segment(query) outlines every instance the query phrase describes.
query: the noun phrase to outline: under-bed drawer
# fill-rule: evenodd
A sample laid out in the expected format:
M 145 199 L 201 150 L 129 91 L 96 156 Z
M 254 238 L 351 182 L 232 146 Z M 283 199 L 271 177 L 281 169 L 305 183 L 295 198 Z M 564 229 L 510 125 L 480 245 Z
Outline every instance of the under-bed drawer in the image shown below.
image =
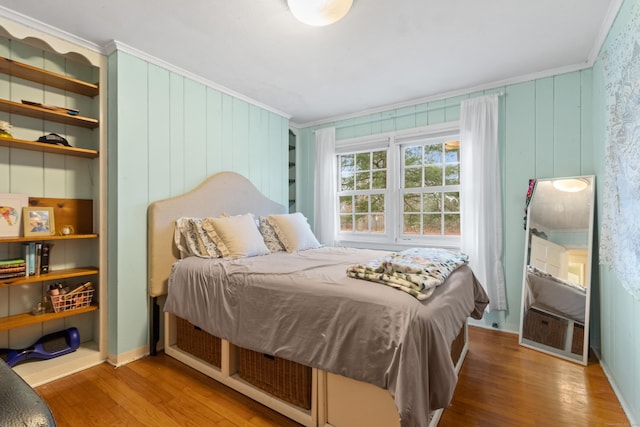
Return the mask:
M 531 308 L 526 312 L 523 324 L 523 337 L 530 340 L 559 349 L 564 349 L 565 344 L 565 340 L 568 324 L 567 320 L 557 316 Z
M 176 343 L 177 347 L 186 352 L 191 354 L 216 367 L 221 368 L 221 339 L 210 334 L 196 326 L 185 320 L 176 316 L 176 334 L 177 332 Z
M 239 347 L 239 358 L 238 375 L 246 381 L 263 390 L 283 400 L 305 409 L 311 409 L 312 368 L 280 358 L 245 349 Z

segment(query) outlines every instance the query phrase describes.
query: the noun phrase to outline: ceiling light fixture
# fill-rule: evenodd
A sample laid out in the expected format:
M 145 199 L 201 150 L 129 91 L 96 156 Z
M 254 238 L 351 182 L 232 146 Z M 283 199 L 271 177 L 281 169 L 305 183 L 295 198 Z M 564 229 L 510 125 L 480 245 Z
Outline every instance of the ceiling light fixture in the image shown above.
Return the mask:
M 578 192 L 584 190 L 588 185 L 587 181 L 581 178 L 571 178 L 567 179 L 555 180 L 553 183 L 553 187 L 561 191 L 568 192 Z
M 354 0 L 288 0 L 288 5 L 293 15 L 300 21 L 308 25 L 317 26 L 325 26 L 336 22 L 344 17 L 349 11 Z

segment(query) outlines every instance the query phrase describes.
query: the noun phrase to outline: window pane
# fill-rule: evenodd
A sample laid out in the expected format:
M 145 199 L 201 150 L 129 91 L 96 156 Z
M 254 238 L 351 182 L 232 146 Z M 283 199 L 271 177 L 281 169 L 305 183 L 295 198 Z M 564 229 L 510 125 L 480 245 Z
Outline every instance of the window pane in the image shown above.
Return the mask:
M 361 232 L 368 232 L 369 230 L 369 222 L 368 224 L 369 215 L 355 215 L 356 230 L 354 231 Z
M 371 212 L 374 213 L 383 213 L 385 210 L 385 204 L 384 206 L 385 196 L 382 194 L 371 195 Z
M 460 162 L 460 141 L 456 140 L 457 141 L 448 141 L 444 143 L 445 149 L 445 161 L 448 163 L 453 163 Z
M 408 193 L 404 195 L 404 212 L 420 212 L 420 208 L 421 198 L 419 193 Z
M 440 144 L 435 145 L 425 145 L 424 150 L 424 164 L 442 164 L 442 148 Z
M 431 186 L 438 186 L 442 185 L 443 178 L 442 177 L 442 166 L 429 166 L 424 168 L 424 185 L 428 187 Z
M 367 195 L 357 195 L 359 196 L 355 196 L 355 212 L 358 213 L 368 213 L 369 211 L 369 196 Z
M 404 223 L 403 232 L 406 234 L 420 234 L 420 214 L 404 214 Z
M 423 234 L 428 235 L 441 235 L 441 214 L 424 214 L 423 217 Z
M 460 197 L 459 192 L 444 192 L 444 212 L 460 212 Z
M 460 214 L 444 214 L 444 235 L 460 235 Z
M 369 190 L 371 182 L 370 177 L 370 172 L 368 171 L 366 172 L 360 172 L 356 173 L 356 190 Z
M 386 150 L 382 151 L 377 151 L 373 152 L 373 156 L 372 169 L 384 169 L 388 166 L 386 165 L 387 159 L 387 154 Z
M 376 215 L 372 215 L 371 228 L 371 232 L 379 233 L 383 233 L 385 232 L 384 223 L 384 217 L 386 217 L 382 214 L 374 214 Z
M 405 166 L 417 166 L 422 164 L 421 157 L 422 149 L 420 145 L 415 147 L 410 147 L 405 149 Z
M 459 164 L 454 164 L 456 165 L 447 165 L 445 169 L 445 184 L 448 185 L 459 185 L 460 183 L 460 179 Z
M 387 171 L 385 170 L 381 170 L 383 171 L 376 171 L 372 172 L 372 189 L 385 189 L 387 188 L 386 181 L 387 175 Z
M 422 183 L 421 168 L 405 168 L 405 177 L 404 188 L 412 188 L 421 187 Z
M 345 156 L 341 156 L 341 173 L 348 172 L 353 172 L 354 162 L 354 155 L 347 155 Z
M 341 191 L 346 191 L 355 189 L 354 188 L 354 177 L 353 173 L 348 172 L 350 173 L 343 173 L 341 177 Z
M 340 215 L 340 230 L 343 231 L 353 231 L 353 222 L 352 215 Z
M 364 153 L 360 153 L 356 154 L 356 170 L 360 171 L 369 170 L 370 170 L 370 164 L 371 154 L 368 152 Z
M 353 211 L 353 201 L 352 196 L 340 196 L 340 213 L 352 213 Z
M 442 210 L 442 200 L 441 193 L 424 193 L 424 201 L 423 212 L 435 212 L 440 213 Z

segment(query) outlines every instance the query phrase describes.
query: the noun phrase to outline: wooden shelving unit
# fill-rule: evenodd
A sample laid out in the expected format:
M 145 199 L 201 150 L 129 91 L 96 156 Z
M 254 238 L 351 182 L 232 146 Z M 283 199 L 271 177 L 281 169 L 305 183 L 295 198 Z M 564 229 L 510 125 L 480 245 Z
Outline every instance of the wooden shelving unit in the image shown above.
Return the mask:
M 54 87 L 87 96 L 93 97 L 99 94 L 99 85 L 86 82 L 55 73 L 12 60 L 4 57 L 0 57 L 0 72 L 17 77 L 28 80 L 48 86 Z
M 38 323 L 46 322 L 51 320 L 64 318 L 98 310 L 98 306 L 93 304 L 86 307 L 61 312 L 47 313 L 39 315 L 33 315 L 30 313 L 26 313 L 0 318 L 0 331 L 5 330 L 13 329 Z
M 0 111 L 3 111 L 39 119 L 52 121 L 69 125 L 77 126 L 92 129 L 99 127 L 99 121 L 92 118 L 69 114 L 31 105 L 19 103 L 7 100 L 0 99 Z
M 8 138 L 0 137 L 0 146 L 19 149 L 56 154 L 87 158 L 95 158 L 99 157 L 99 151 L 97 150 L 88 149 L 64 146 L 32 141 L 20 140 L 22 139 Z
M 100 270 L 96 267 L 80 267 L 76 268 L 55 270 L 48 273 L 30 276 L 12 278 L 10 279 L 4 279 L 0 281 L 0 287 L 7 286 L 15 286 L 30 283 L 45 281 L 50 281 L 59 280 L 76 277 L 80 277 L 98 274 Z
M 7 87 L 0 88 L 0 111 L 37 120 L 16 120 L 16 137 L 0 138 L 0 147 L 29 152 L 51 154 L 80 158 L 81 160 L 68 159 L 61 163 L 63 172 L 73 182 L 47 184 L 47 190 L 52 194 L 70 194 L 67 199 L 29 197 L 29 206 L 53 207 L 56 226 L 69 225 L 78 234 L 25 237 L 0 237 L 0 243 L 5 245 L 8 256 L 16 255 L 23 242 L 58 242 L 60 253 L 48 273 L 0 280 L 0 291 L 6 303 L 0 322 L 0 332 L 10 348 L 17 343 L 24 342 L 54 329 L 77 327 L 82 333 L 82 347 L 74 353 L 49 360 L 21 364 L 15 369 L 30 385 L 35 386 L 102 362 L 106 357 L 106 265 L 105 244 L 98 232 L 104 233 L 105 204 L 102 199 L 106 194 L 106 161 L 99 149 L 104 148 L 106 133 L 99 120 L 105 117 L 105 99 L 90 100 L 82 97 L 98 98 L 105 89 L 98 83 L 84 81 L 0 56 L 0 73 L 10 76 Z M 8 56 L 23 57 L 23 49 L 30 53 L 34 47 L 57 56 L 56 60 L 64 61 L 64 69 L 72 69 L 80 75 L 106 82 L 104 58 L 79 46 L 73 52 L 79 54 L 83 59 L 64 54 L 70 50 L 58 50 L 55 37 L 37 35 L 51 50 L 40 48 L 41 44 L 19 37 L 11 44 Z M 31 304 L 36 305 L 39 294 L 46 295 L 47 282 L 64 282 L 65 286 L 90 280 L 93 284 L 92 303 L 87 306 L 35 315 L 31 313 Z M 20 133 L 27 126 L 31 135 L 52 125 L 45 122 L 53 122 L 68 125 L 62 132 L 87 142 L 81 145 L 98 148 L 92 149 L 64 146 L 20 139 Z M 3 157 L 4 164 L 17 169 L 28 169 L 32 155 L 24 154 Z M 59 108 L 39 104 L 33 105 L 28 101 L 41 102 L 48 99 L 58 99 L 59 90 L 66 91 L 63 95 L 68 101 Z M 59 164 L 44 161 L 41 166 L 43 177 Z M 78 114 L 63 107 L 73 104 L 86 106 Z M 19 192 L 20 186 L 8 186 L 9 191 Z M 70 59 L 73 63 L 71 68 L 66 68 Z M 17 176 L 28 172 L 18 171 Z M 91 133 L 81 129 L 96 130 Z M 9 123 L 17 118 L 9 117 Z

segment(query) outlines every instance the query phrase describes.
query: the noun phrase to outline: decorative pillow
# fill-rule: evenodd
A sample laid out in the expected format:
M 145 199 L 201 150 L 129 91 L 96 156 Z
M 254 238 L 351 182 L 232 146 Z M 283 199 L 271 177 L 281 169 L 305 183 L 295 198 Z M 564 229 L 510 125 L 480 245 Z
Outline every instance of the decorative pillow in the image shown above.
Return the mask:
M 176 225 L 174 233 L 174 242 L 180 253 L 181 258 L 192 256 L 197 256 L 207 258 L 216 258 L 221 256 L 214 242 L 202 227 L 202 218 L 182 217 L 176 220 Z
M 271 252 L 278 252 L 286 250 L 278 238 L 278 237 L 273 228 L 269 222 L 267 217 L 259 217 L 259 221 L 260 233 L 262 234 L 265 244 L 270 251 Z
M 293 252 L 308 249 L 317 248 L 321 246 L 312 231 L 305 216 L 299 213 L 276 215 L 268 215 L 268 221 L 274 230 L 280 241 L 284 246 L 287 252 Z
M 242 215 L 223 218 L 205 218 L 202 222 L 202 227 L 214 242 L 224 258 L 233 258 L 250 257 L 260 255 L 268 254 L 269 252 L 251 214 Z

